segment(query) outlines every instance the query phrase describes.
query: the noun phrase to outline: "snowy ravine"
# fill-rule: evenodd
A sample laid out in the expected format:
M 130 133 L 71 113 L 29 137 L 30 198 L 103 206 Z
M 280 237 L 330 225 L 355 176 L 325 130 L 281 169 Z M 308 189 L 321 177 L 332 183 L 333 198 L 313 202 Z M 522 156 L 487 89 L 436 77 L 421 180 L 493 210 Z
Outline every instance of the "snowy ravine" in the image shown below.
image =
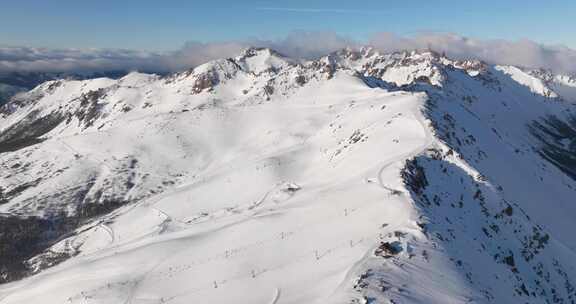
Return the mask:
M 314 61 L 300 62 L 284 57 L 271 50 L 251 48 L 234 58 L 213 61 L 184 72 L 166 76 L 132 73 L 120 79 L 50 81 L 12 99 L 0 112 L 0 304 L 48 303 L 142 303 L 576 303 L 576 78 L 545 71 L 454 60 L 429 51 L 381 54 L 369 48 L 340 51 Z

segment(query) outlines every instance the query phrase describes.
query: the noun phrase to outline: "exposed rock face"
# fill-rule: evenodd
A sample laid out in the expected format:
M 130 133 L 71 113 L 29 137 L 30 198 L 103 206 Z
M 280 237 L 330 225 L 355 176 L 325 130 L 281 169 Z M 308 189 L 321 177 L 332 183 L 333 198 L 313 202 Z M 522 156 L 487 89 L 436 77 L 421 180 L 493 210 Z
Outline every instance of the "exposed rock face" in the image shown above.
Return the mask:
M 389 258 L 394 256 L 400 253 L 402 250 L 401 244 L 398 242 L 381 242 L 377 249 L 376 249 L 374 253 L 376 256 L 380 256 L 385 258 Z
M 103 106 L 99 103 L 106 97 L 106 89 L 99 89 L 97 90 L 91 91 L 82 94 L 79 98 L 80 105 L 77 111 L 68 117 L 67 121 L 69 124 L 72 120 L 73 115 L 80 123 L 83 128 L 92 127 L 94 123 L 102 114 L 100 107 Z
M 212 89 L 213 85 L 217 83 L 217 79 L 213 75 L 209 74 L 203 74 L 199 76 L 198 77 L 194 82 L 193 91 L 195 93 L 199 93 L 207 89 Z
M 561 170 L 576 180 L 576 116 L 571 116 L 564 120 L 552 115 L 533 122 L 530 126 L 531 133 L 540 140 L 539 151 L 541 155 Z
M 58 218 L 45 219 L 34 217 L 23 218 L 14 216 L 6 216 L 2 215 L 0 218 L 0 283 L 8 282 L 20 279 L 33 272 L 25 262 L 29 259 L 40 254 L 46 249 L 53 245 L 56 239 L 63 234 L 71 232 L 77 225 L 76 219 Z
M 36 144 L 42 141 L 41 137 L 52 130 L 64 121 L 64 117 L 59 113 L 52 113 L 42 117 L 38 111 L 32 111 L 17 124 L 13 125 L 9 128 L 0 134 L 0 153 L 5 152 L 16 151 L 25 147 Z
M 57 279 L 78 269 L 58 263 L 86 259 L 104 269 L 119 261 L 126 263 L 119 273 L 70 288 L 69 302 L 76 303 L 89 298 L 104 301 L 151 300 L 159 302 L 168 299 L 196 302 L 193 292 L 171 290 L 182 282 L 202 289 L 202 300 L 210 302 L 211 291 L 239 281 L 249 284 L 296 284 L 313 277 L 329 287 L 328 277 L 359 278 L 352 284 L 337 282 L 351 302 L 392 302 L 571 303 L 576 301 L 575 241 L 568 228 L 574 228 L 576 179 L 574 94 L 573 77 L 511 67 L 493 66 L 475 60 L 457 61 L 427 50 L 381 54 L 370 48 L 342 50 L 316 60 L 297 62 L 268 49 L 251 48 L 234 58 L 216 60 L 187 71 L 166 76 L 132 73 L 120 79 L 51 81 L 18 96 L 0 110 L 0 282 L 25 295 L 30 289 L 45 287 L 42 275 L 15 282 L 51 266 Z M 306 293 L 282 289 L 282 297 L 314 301 L 326 295 L 312 283 Z M 1 295 L 9 304 L 23 302 Z M 59 293 L 46 299 L 57 304 Z M 38 287 L 23 283 L 38 279 Z M 265 255 L 281 248 L 281 255 Z M 207 271 L 215 278 L 204 282 Z M 233 231 L 249 231 L 240 237 Z

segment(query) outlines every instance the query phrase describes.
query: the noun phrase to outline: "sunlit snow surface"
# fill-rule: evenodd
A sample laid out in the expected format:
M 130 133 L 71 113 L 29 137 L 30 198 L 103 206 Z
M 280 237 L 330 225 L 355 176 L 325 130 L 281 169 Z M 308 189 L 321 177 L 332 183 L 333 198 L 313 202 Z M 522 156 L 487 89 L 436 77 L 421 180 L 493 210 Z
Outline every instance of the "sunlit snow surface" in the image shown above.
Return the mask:
M 0 155 L 7 168 L 14 162 L 15 153 L 27 153 L 28 161 L 43 181 L 0 207 L 0 212 L 43 216 L 52 208 L 74 212 L 57 200 L 41 204 L 28 198 L 92 179 L 97 186 L 112 180 L 111 194 L 123 185 L 113 183 L 120 171 L 136 185 L 122 195 L 132 202 L 82 227 L 82 232 L 55 245 L 52 250 L 76 250 L 79 255 L 26 279 L 0 286 L 0 303 L 102 303 L 514 303 L 543 303 L 554 294 L 570 300 L 569 284 L 576 274 L 576 240 L 569 231 L 576 229 L 573 180 L 548 164 L 531 148 L 527 124 L 546 114 L 560 114 L 572 105 L 546 105 L 557 94 L 536 78 L 514 67 L 491 67 L 492 83 L 475 79 L 480 71 L 438 68 L 449 65 L 426 54 L 410 54 L 411 65 L 392 67 L 369 59 L 324 58 L 325 66 L 301 66 L 264 49 L 242 59 L 216 61 L 167 80 L 134 72 L 118 81 L 104 79 L 66 82 L 28 109 L 24 106 L 0 121 L 0 129 L 5 129 L 35 109 L 49 113 L 63 107 L 75 110 L 74 97 L 99 88 L 109 89 L 94 125 L 84 127 L 81 121 L 60 125 L 45 136 L 48 140 L 20 151 Z M 407 160 L 416 158 L 426 170 L 428 186 L 420 196 L 404 184 L 402 174 Z M 543 253 L 525 262 L 521 259 L 522 238 L 539 228 L 551 238 Z M 220 81 L 212 88 L 193 93 L 194 79 L 208 74 Z M 382 242 L 394 243 L 401 251 L 391 259 L 373 255 Z M 522 284 L 531 291 L 545 285 L 546 295 L 527 295 L 514 289 Z M 447 131 L 450 136 L 477 142 L 455 144 L 443 132 L 453 119 L 458 127 Z M 506 253 L 496 258 L 494 253 L 515 251 L 515 272 L 505 262 Z M 539 262 L 551 282 L 536 284 Z M 63 169 L 63 173 L 50 177 L 41 169 L 44 161 L 52 170 Z M 134 173 L 117 170 L 136 158 Z M 2 181 L 9 185 L 30 177 L 16 175 Z M 515 205 L 513 215 L 504 214 L 505 201 Z M 305 85 L 293 80 L 300 75 L 307 77 Z M 427 83 L 417 84 L 419 76 L 427 76 Z M 420 87 L 397 89 L 406 84 Z M 565 275 L 553 272 L 560 267 Z M 353 70 L 363 71 L 365 79 Z

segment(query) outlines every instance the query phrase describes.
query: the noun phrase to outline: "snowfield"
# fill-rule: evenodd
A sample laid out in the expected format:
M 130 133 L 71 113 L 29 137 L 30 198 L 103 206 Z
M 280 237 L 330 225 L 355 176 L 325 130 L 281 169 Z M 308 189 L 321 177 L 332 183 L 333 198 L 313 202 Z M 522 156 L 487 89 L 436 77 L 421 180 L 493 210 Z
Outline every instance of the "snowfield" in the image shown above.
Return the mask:
M 576 242 L 575 231 L 576 121 L 574 114 L 576 83 L 572 77 L 469 61 L 456 61 L 431 52 L 378 53 L 368 48 L 356 51 L 346 49 L 315 61 L 300 63 L 268 49 L 248 49 L 236 58 L 217 60 L 188 71 L 164 77 L 132 73 L 118 80 L 51 81 L 11 100 L 0 112 L 0 163 L 3 168 L 0 183 L 0 214 L 12 220 L 36 219 L 46 224 L 50 233 L 39 233 L 43 241 L 25 245 L 29 252 L 18 256 L 23 264 L 0 263 L 0 303 L 175 303 L 576 303 Z M 7 247 L 0 255 L 6 259 L 17 255 Z

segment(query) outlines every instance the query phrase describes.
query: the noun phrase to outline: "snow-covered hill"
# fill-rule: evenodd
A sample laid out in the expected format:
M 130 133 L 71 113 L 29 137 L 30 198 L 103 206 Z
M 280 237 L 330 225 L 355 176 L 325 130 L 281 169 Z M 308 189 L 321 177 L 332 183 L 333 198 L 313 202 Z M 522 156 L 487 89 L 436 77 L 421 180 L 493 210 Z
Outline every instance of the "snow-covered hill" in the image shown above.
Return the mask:
M 30 90 L 47 81 L 59 79 L 68 79 L 83 80 L 106 77 L 117 79 L 127 74 L 127 71 L 105 71 L 107 72 L 79 73 L 47 72 L 6 72 L 0 73 L 0 106 L 7 102 L 11 97 L 18 93 Z
M 106 79 L 49 81 L 15 98 L 1 109 L 0 120 L 0 230 L 0 299 L 0 303 L 346 303 L 574 303 L 576 299 L 576 205 L 574 201 L 576 186 L 576 81 L 572 77 L 508 66 L 494 66 L 478 61 L 455 61 L 430 51 L 381 54 L 372 49 L 345 49 L 314 61 L 298 62 L 268 49 L 251 48 L 234 58 L 212 61 L 191 70 L 167 76 L 132 73 L 118 80 Z

